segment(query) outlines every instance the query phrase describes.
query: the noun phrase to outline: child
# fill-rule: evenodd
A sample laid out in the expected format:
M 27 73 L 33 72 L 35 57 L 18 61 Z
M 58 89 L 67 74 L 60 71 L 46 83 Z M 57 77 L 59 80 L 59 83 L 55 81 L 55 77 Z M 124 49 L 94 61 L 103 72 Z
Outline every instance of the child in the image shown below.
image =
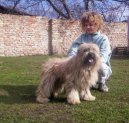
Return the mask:
M 81 19 L 81 27 L 83 32 L 72 44 L 68 52 L 68 56 L 72 57 L 72 56 L 76 55 L 77 51 L 78 48 L 80 44 L 85 43 L 91 42 L 96 44 L 98 45 L 100 50 L 100 54 L 102 62 L 101 68 L 99 74 L 100 78 L 96 86 L 97 88 L 98 89 L 103 92 L 108 92 L 108 88 L 106 84 L 106 81 L 112 73 L 111 67 L 110 64 L 111 50 L 110 44 L 108 39 L 106 35 L 101 34 L 100 31 L 103 25 L 103 21 L 100 15 L 94 12 L 84 12 Z

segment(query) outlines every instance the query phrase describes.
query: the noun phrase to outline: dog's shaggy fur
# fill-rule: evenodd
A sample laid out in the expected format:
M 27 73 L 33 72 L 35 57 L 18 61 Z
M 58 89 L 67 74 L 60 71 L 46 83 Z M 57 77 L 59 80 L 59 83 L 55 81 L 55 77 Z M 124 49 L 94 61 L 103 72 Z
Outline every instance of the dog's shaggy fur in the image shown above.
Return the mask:
M 67 102 L 70 104 L 76 104 L 80 103 L 80 99 L 84 100 L 88 100 L 91 101 L 95 100 L 95 97 L 91 95 L 90 88 L 91 86 L 95 85 L 98 80 L 98 71 L 100 67 L 100 63 L 99 49 L 97 45 L 92 43 L 85 43 L 80 45 L 78 51 L 77 50 L 77 55 L 70 58 L 59 59 L 53 59 L 49 60 L 46 64 L 45 63 L 42 67 L 41 83 L 39 85 L 36 91 L 36 98 L 37 102 L 42 103 L 48 102 L 52 96 L 56 96 L 60 89 L 64 86 L 67 96 Z

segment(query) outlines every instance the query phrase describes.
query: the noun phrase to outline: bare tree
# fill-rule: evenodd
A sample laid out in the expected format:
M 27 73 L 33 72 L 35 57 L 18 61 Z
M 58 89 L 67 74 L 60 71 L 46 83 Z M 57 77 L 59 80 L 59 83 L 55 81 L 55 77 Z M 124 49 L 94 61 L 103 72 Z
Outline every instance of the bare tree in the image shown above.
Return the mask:
M 14 0 L 14 4 L 13 9 L 15 9 L 20 2 L 22 0 Z
M 80 17 L 84 11 L 96 11 L 101 13 L 106 21 L 116 21 L 120 20 L 123 16 L 124 11 L 125 11 L 129 4 L 129 0 L 108 0 L 5 0 L 1 2 L 0 1 L 0 5 L 3 6 L 4 6 L 4 8 L 16 10 L 34 15 L 46 16 L 50 18 L 62 18 L 67 19 L 76 18 L 80 18 Z M 114 3 L 115 1 L 115 5 Z
M 121 3 L 126 5 L 129 6 L 129 0 L 111 0 L 113 1 Z
M 72 18 L 70 10 L 68 6 L 67 5 L 66 0 L 57 0 L 58 3 L 57 4 L 53 4 L 55 3 L 50 0 L 46 0 L 58 14 L 67 19 L 68 19 Z M 59 8 L 58 5 L 64 7 L 62 9 L 65 11 L 63 12 L 59 9 L 57 8 Z M 66 14 L 65 15 L 65 13 L 66 13 Z
M 89 4 L 90 0 L 83 0 L 85 6 L 85 10 L 88 11 L 89 9 Z

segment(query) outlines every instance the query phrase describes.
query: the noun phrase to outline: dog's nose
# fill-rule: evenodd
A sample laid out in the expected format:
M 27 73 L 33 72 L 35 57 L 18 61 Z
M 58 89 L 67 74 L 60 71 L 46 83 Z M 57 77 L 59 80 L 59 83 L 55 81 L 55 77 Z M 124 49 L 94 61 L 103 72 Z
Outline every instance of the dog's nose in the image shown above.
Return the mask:
M 95 56 L 95 54 L 91 52 L 89 53 L 88 54 L 89 59 L 90 58 L 94 58 Z

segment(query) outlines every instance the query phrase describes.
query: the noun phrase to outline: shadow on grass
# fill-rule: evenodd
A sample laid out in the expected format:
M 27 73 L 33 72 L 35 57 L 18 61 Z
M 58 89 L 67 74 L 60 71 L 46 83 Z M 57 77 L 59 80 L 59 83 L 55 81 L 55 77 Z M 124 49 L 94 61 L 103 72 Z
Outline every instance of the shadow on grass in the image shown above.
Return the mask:
M 66 98 L 67 97 L 63 94 L 62 94 L 57 97 L 56 98 L 52 98 L 50 102 L 53 103 L 67 103 Z
M 0 102 L 2 102 L 6 104 L 21 104 L 32 103 L 36 103 L 36 100 L 35 91 L 37 87 L 36 85 L 0 85 Z M 60 96 L 58 97 L 50 100 L 52 101 L 49 103 L 62 103 L 66 102 L 66 98 L 64 97 Z
M 25 104 L 23 103 L 31 103 L 35 102 L 35 92 L 36 86 L 34 85 L 0 85 L 0 102 L 1 102 L 8 104 L 21 103 Z

